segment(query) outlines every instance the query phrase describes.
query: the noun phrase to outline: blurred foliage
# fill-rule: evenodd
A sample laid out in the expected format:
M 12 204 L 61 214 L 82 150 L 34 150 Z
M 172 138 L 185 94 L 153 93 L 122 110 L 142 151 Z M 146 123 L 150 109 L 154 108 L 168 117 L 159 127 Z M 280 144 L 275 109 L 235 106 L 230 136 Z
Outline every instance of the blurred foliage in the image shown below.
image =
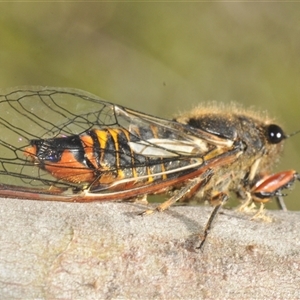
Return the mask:
M 127 2 L 97 3 L 83 2 L 33 3 L 11 2 L 0 4 L 0 63 L 1 67 L 0 78 L 2 87 L 25 85 L 63 86 L 80 88 L 96 94 L 103 98 L 132 108 L 163 117 L 167 117 L 192 107 L 203 101 L 214 100 L 225 102 L 236 101 L 247 106 L 254 105 L 257 109 L 268 110 L 271 115 L 277 116 L 288 133 L 300 129 L 300 62 L 299 58 L 300 48 L 299 30 L 300 24 L 298 3 L 275 3 L 223 2 L 213 3 Z M 287 141 L 284 157 L 278 169 L 300 169 L 300 134 Z M 299 183 L 286 199 L 289 209 L 300 209 L 300 188 Z

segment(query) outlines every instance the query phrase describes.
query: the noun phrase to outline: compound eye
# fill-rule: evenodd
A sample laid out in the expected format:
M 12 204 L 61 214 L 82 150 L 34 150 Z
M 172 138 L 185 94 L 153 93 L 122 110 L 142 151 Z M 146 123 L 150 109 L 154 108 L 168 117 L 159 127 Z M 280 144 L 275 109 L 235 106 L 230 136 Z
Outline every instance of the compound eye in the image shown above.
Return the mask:
M 283 131 L 278 125 L 272 124 L 267 127 L 267 136 L 270 143 L 275 144 L 280 143 L 283 139 L 287 138 L 286 137 Z

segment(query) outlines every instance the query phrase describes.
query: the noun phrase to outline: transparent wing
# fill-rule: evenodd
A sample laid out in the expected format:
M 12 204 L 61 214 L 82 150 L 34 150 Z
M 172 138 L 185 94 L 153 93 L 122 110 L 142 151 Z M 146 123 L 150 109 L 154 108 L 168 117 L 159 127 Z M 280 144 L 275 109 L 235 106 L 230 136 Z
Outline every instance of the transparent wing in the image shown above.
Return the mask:
M 80 133 L 85 131 L 97 124 L 104 123 L 113 125 L 117 124 L 112 111 L 113 106 L 109 104 L 105 104 L 89 94 L 84 92 L 67 89 L 34 87 L 16 89 L 0 94 L 0 128 L 1 132 L 0 141 L 0 182 L 3 184 L 10 184 L 39 186 L 45 184 L 52 185 L 56 180 L 45 172 L 33 165 L 24 154 L 25 149 L 30 145 L 30 141 L 34 139 L 43 139 L 67 136 Z
M 15 89 L 0 94 L 0 183 L 9 185 L 37 187 L 45 186 L 50 189 L 61 188 L 81 189 L 85 186 L 75 183 L 59 182 L 48 173 L 34 165 L 24 154 L 25 149 L 29 146 L 31 140 L 40 139 L 49 139 L 74 135 L 79 135 L 92 129 L 115 128 L 121 128 L 127 131 L 131 137 L 128 143 L 134 153 L 151 158 L 198 158 L 217 148 L 224 149 L 219 154 L 232 146 L 233 141 L 220 138 L 206 132 L 192 128 L 180 123 L 151 116 L 104 101 L 93 95 L 86 92 L 74 89 L 38 87 Z

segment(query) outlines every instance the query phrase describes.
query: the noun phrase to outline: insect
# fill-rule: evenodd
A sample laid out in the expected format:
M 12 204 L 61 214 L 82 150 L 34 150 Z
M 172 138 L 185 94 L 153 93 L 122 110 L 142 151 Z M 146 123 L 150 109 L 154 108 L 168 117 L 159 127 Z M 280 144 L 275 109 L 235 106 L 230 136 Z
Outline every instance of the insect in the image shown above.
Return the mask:
M 33 87 L 24 89 L 13 89 L 0 96 L 0 196 L 36 200 L 79 202 L 121 200 L 162 193 L 170 194 L 170 198 L 153 210 L 146 210 L 143 214 L 150 214 L 156 211 L 163 211 L 178 201 L 188 200 L 195 195 L 216 204 L 205 228 L 200 247 L 202 247 L 214 218 L 232 192 L 247 203 L 252 202 L 264 203 L 274 196 L 282 201 L 282 189 L 289 188 L 299 175 L 293 170 L 270 174 L 272 167 L 278 160 L 283 147 L 284 140 L 289 136 L 269 118 L 233 105 L 226 107 L 212 105 L 197 108 L 172 120 L 163 119 L 104 101 L 89 93 L 74 89 Z

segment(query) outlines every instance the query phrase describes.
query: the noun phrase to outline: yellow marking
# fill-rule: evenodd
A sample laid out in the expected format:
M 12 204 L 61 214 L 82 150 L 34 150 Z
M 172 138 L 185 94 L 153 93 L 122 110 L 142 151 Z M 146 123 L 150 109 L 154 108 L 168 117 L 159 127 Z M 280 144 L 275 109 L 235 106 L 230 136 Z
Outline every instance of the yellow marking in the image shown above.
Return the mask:
M 215 158 L 220 155 L 224 153 L 224 150 L 219 148 L 218 148 L 214 149 L 215 150 L 209 152 L 208 154 L 203 157 L 203 160 L 206 161 L 210 159 Z
M 118 136 L 119 130 L 117 129 L 110 129 L 108 128 L 107 130 L 108 132 L 111 136 L 114 142 L 115 148 L 115 152 L 117 168 L 121 167 L 120 166 L 119 149 Z
M 97 135 L 100 146 L 101 147 L 99 148 L 104 150 L 106 148 L 107 140 L 107 132 L 104 130 L 95 130 L 96 135 Z
M 165 167 L 163 163 L 160 163 L 161 167 L 161 171 L 157 174 L 156 173 L 152 173 L 149 166 L 148 167 L 148 163 L 146 167 L 147 169 L 148 181 L 148 183 L 150 183 L 154 181 L 154 177 L 156 177 L 160 175 L 162 178 L 162 180 L 164 180 L 168 179 L 167 173 Z
M 118 178 L 123 178 L 125 177 L 124 173 L 120 167 L 120 156 L 119 147 L 118 136 L 120 133 L 125 131 L 118 129 L 112 129 L 108 128 L 107 130 L 108 132 L 111 136 L 114 142 L 115 148 L 116 165 L 118 176 Z
M 129 131 L 133 134 L 139 137 L 140 137 L 140 131 L 138 127 L 136 126 L 130 126 L 130 127 Z
M 82 135 L 80 138 L 83 145 L 84 150 L 85 154 L 85 155 L 88 159 L 94 166 L 96 168 L 98 167 L 96 163 L 94 154 L 93 153 L 93 148 L 94 144 L 93 140 L 90 135 Z
M 162 175 L 162 179 L 165 180 L 168 178 L 166 173 L 164 172 L 166 172 L 165 167 L 163 163 L 161 163 L 161 169 Z
M 150 128 L 152 132 L 154 138 L 158 138 L 158 131 L 157 126 L 151 125 L 150 124 Z
M 100 148 L 100 163 L 102 163 L 104 158 L 105 151 L 107 143 L 107 132 L 103 130 L 95 130 L 95 133 L 98 139 Z
M 148 177 L 148 182 L 151 183 L 155 180 L 154 179 L 151 172 L 149 165 L 147 164 L 146 168 Z M 148 157 L 147 160 L 148 162 Z

